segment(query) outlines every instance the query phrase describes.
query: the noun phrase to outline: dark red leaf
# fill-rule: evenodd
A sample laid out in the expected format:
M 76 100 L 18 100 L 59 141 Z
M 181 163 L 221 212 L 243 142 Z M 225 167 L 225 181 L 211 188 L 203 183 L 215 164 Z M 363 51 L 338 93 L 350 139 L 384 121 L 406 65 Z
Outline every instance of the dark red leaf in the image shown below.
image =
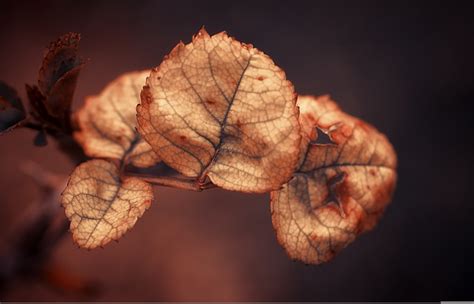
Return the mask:
M 76 33 L 69 33 L 60 37 L 49 46 L 48 51 L 44 58 L 39 72 L 38 81 L 39 92 L 44 96 L 42 102 L 49 115 L 57 119 L 63 127 L 70 127 L 70 109 L 79 73 L 84 64 L 84 60 L 77 55 L 78 47 L 80 39 L 80 35 Z M 35 103 L 37 103 L 40 99 L 36 99 Z M 42 108 L 37 105 L 37 109 Z
M 3 82 L 0 81 L 0 132 L 3 132 L 11 130 L 16 127 L 18 123 L 25 119 L 25 114 L 23 105 L 20 98 L 18 96 L 16 90 L 11 87 Z

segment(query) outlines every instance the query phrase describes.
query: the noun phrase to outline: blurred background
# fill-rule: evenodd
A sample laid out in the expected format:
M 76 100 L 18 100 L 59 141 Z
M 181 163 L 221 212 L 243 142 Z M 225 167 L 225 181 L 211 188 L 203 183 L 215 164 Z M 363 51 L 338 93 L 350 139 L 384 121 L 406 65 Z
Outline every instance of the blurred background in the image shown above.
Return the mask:
M 411 1 L 407 6 L 385 1 L 289 1 L 285 2 L 235 1 L 2 1 L 0 5 L 0 78 L 18 89 L 24 98 L 24 83 L 35 83 L 38 69 L 46 46 L 63 33 L 74 31 L 83 34 L 79 53 L 91 60 L 81 73 L 76 93 L 75 107 L 79 105 L 85 96 L 98 93 L 110 81 L 123 72 L 154 67 L 181 40 L 188 43 L 203 24 L 210 34 L 224 30 L 241 41 L 251 43 L 271 56 L 286 72 L 300 94 L 330 94 L 346 111 L 371 123 L 388 136 L 396 148 L 399 159 L 399 182 L 393 201 L 375 230 L 362 236 L 331 262 L 318 266 L 308 266 L 290 260 L 277 242 L 271 224 L 268 195 L 252 195 L 216 190 L 197 193 L 164 188 L 156 188 L 156 201 L 132 230 L 118 242 L 93 251 L 77 249 L 68 234 L 54 252 L 54 261 L 70 272 L 98 282 L 99 292 L 92 300 L 268 301 L 325 300 L 468 300 L 474 297 L 471 280 L 474 271 L 473 212 L 473 106 L 474 30 L 472 12 L 460 5 L 428 6 Z M 38 199 L 38 186 L 20 170 L 21 164 L 30 159 L 53 172 L 67 176 L 74 165 L 51 144 L 42 148 L 32 146 L 33 132 L 18 130 L 0 137 L 0 242 L 8 243 L 27 209 Z M 34 279 L 14 283 L 0 300 L 79 300 L 79 295 L 62 292 Z

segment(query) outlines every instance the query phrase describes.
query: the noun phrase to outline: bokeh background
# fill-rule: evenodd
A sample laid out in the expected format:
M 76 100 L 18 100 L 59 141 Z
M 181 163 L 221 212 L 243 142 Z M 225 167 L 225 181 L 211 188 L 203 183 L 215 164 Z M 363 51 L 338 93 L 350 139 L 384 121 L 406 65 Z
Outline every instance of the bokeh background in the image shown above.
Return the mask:
M 474 271 L 473 212 L 473 147 L 472 140 L 473 106 L 474 30 L 472 12 L 460 5 L 428 6 L 411 1 L 406 6 L 386 1 L 289 1 L 283 2 L 229 1 L 0 1 L 0 78 L 14 86 L 24 95 L 24 83 L 34 83 L 45 47 L 58 36 L 71 30 L 82 33 L 81 54 L 91 60 L 80 75 L 75 102 L 77 107 L 86 95 L 96 94 L 110 81 L 123 72 L 154 67 L 181 40 L 187 43 L 203 24 L 211 34 L 224 30 L 241 41 L 251 43 L 271 56 L 285 71 L 300 94 L 330 94 L 348 112 L 368 121 L 387 134 L 397 150 L 399 158 L 399 179 L 393 202 L 375 230 L 361 237 L 331 262 L 320 266 L 308 266 L 289 260 L 277 242 L 272 229 L 268 195 L 252 195 L 215 190 L 197 193 L 157 187 L 155 204 L 121 241 L 91 252 L 75 248 L 69 234 L 55 251 L 54 260 L 69 271 L 100 282 L 100 292 L 93 300 L 232 300 L 236 301 L 317 300 L 468 300 L 474 297 L 471 279 Z M 36 184 L 22 173 L 20 165 L 30 159 L 57 174 L 69 174 L 74 167 L 52 144 L 43 148 L 32 147 L 33 132 L 20 130 L 0 137 L 0 241 L 8 240 L 25 212 L 40 194 Z M 15 283 L 1 300 L 78 300 L 77 296 L 59 292 L 35 280 Z

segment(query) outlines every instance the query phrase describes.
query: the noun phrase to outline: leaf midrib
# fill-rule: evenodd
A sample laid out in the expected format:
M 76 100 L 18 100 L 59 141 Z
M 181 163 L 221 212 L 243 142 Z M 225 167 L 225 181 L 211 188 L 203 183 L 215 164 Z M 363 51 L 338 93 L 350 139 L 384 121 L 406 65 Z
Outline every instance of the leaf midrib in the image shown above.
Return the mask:
M 229 105 L 224 115 L 223 121 L 220 125 L 221 130 L 218 143 L 216 146 L 214 155 L 212 158 L 202 171 L 201 176 L 198 178 L 201 180 L 206 177 L 207 173 L 209 169 L 215 161 L 218 156 L 220 151 L 220 147 L 222 146 L 224 137 L 224 131 L 226 127 L 229 114 L 231 109 L 234 104 L 235 98 L 238 92 L 244 76 L 248 68 L 253 57 L 251 55 L 248 60 L 247 63 L 243 69 L 239 79 L 236 85 L 236 87 L 230 100 Z

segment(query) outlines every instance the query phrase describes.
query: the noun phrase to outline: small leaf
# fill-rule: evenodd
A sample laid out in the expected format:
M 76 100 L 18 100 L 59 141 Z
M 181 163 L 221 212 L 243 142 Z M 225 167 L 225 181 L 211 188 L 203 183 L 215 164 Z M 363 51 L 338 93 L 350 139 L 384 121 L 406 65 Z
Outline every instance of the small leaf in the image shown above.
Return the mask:
M 103 160 L 91 160 L 80 165 L 73 171 L 66 188 L 62 194 L 62 202 L 67 216 L 71 222 L 70 228 L 72 232 L 74 241 L 81 247 L 90 249 L 102 246 L 113 240 L 117 240 L 126 232 L 134 226 L 138 218 L 142 216 L 145 210 L 148 209 L 153 199 L 153 189 L 149 184 L 137 178 L 131 177 L 120 178 L 119 170 L 113 163 Z
M 81 70 L 83 66 L 81 65 L 65 73 L 56 83 L 53 87 L 47 99 L 46 105 L 50 113 L 54 116 L 65 120 L 69 118 L 71 107 L 78 77 Z
M 63 123 L 68 124 L 71 105 L 79 73 L 85 63 L 77 54 L 80 39 L 80 35 L 76 33 L 69 33 L 62 36 L 50 45 L 46 54 L 39 72 L 38 80 L 38 84 L 40 91 L 45 98 L 44 104 L 50 115 L 58 119 Z
M 0 133 L 6 132 L 11 130 L 18 126 L 18 125 L 25 117 L 24 113 L 11 106 L 6 100 L 1 97 L 0 98 Z
M 300 139 L 297 109 L 295 103 L 296 95 L 292 84 L 286 79 L 283 71 L 266 55 L 250 45 L 240 43 L 223 32 L 210 37 L 203 28 L 193 39 L 192 43 L 186 45 L 179 43 L 159 66 L 152 71 L 142 92 L 141 103 L 137 108 L 138 129 L 160 158 L 168 165 L 186 176 L 196 178 L 202 181 L 208 176 L 213 183 L 225 189 L 247 192 L 265 192 L 278 188 L 290 178 L 298 159 Z
M 25 87 L 29 102 L 31 115 L 37 120 L 41 122 L 55 121 L 56 119 L 52 117 L 48 112 L 45 106 L 45 98 L 37 86 L 33 86 L 26 84 Z
M 80 130 L 74 133 L 74 137 L 81 145 L 87 155 L 91 157 L 121 159 L 126 156 L 131 163 L 139 167 L 147 167 L 155 164 L 160 161 L 157 156 L 153 151 L 148 143 L 141 139 L 136 129 L 136 107 L 139 102 L 140 92 L 150 71 L 143 71 L 141 72 L 133 72 L 122 75 L 107 86 L 100 95 L 87 98 L 83 106 L 75 115 Z
M 0 81 L 0 133 L 10 130 L 14 128 L 26 117 L 23 105 L 20 98 L 18 96 L 16 90 L 11 87 L 5 83 Z
M 16 90 L 7 84 L 1 81 L 0 82 L 0 97 L 10 105 L 14 108 L 22 112 L 25 112 L 24 107 L 20 98 L 18 95 Z
M 272 221 L 279 241 L 291 257 L 307 263 L 316 264 L 328 261 L 360 234 L 373 228 L 389 202 L 396 184 L 396 155 L 387 138 L 370 125 L 341 111 L 334 102 L 326 96 L 315 98 L 311 96 L 299 96 L 298 101 L 303 138 L 303 145 L 300 160 L 300 166 L 289 183 L 285 184 L 282 189 L 271 193 L 271 201 Z M 328 133 L 332 144 L 313 144 L 317 137 L 316 127 Z

